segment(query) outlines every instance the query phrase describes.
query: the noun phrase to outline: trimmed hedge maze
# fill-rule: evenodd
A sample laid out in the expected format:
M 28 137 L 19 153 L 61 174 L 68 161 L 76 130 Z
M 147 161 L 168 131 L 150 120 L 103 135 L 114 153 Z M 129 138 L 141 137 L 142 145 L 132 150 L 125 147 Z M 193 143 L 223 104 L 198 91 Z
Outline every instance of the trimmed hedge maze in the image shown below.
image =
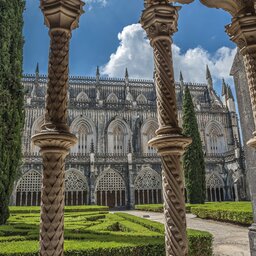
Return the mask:
M 74 206 L 76 207 L 66 207 L 65 216 L 65 256 L 118 256 L 122 255 L 131 256 L 158 256 L 165 255 L 164 250 L 164 225 L 124 213 L 109 213 L 107 207 Z M 0 256 L 37 256 L 39 248 L 38 240 L 39 234 L 39 207 L 11 207 L 11 216 L 7 225 L 0 226 Z M 209 233 L 200 231 L 188 230 L 189 238 L 190 256 L 207 256 L 212 255 L 212 237 Z

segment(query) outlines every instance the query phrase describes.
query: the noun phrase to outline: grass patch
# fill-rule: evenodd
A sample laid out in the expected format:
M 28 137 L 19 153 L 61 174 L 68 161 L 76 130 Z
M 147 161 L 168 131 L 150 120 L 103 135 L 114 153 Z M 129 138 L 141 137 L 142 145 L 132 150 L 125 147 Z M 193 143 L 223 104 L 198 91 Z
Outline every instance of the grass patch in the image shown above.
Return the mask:
M 71 206 L 65 213 L 65 256 L 117 256 L 121 255 L 132 256 L 158 256 L 165 255 L 164 240 L 164 226 L 161 224 L 122 213 L 111 214 L 106 211 L 106 207 L 84 207 L 74 207 L 75 211 Z M 39 236 L 39 211 L 38 207 L 16 207 L 12 207 L 10 216 L 7 225 L 0 226 L 0 256 L 37 256 L 39 248 L 38 238 Z M 212 255 L 211 247 L 207 243 L 208 249 L 207 251 L 205 244 L 213 238 L 209 233 L 188 230 L 190 247 L 190 256 L 208 256 Z M 204 248 L 205 252 L 201 250 Z

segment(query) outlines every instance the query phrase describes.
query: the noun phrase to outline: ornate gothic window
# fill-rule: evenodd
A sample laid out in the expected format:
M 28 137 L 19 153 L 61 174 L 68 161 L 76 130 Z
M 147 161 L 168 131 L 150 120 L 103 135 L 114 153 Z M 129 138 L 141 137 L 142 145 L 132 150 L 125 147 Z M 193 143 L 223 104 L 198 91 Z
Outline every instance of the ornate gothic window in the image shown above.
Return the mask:
M 16 190 L 16 205 L 19 206 L 33 206 L 40 205 L 41 191 L 41 185 L 42 179 L 41 174 L 35 171 L 30 171 L 25 174 L 22 177 L 19 181 Z
M 88 148 L 87 135 L 88 133 L 87 128 L 83 123 L 79 128 L 77 134 L 78 140 L 77 144 L 78 142 L 77 148 L 78 146 L 78 153 L 79 153 L 83 154 L 88 153 Z
M 125 138 L 124 133 L 121 127 L 117 125 L 113 130 L 113 136 L 114 152 L 116 154 L 120 154 L 124 153 L 125 149 L 124 146 L 125 148 Z
M 40 132 L 41 130 L 41 128 L 44 122 L 44 118 L 43 116 L 39 116 L 41 117 L 37 118 L 33 124 L 31 131 L 31 136 L 32 136 Z M 40 149 L 38 146 L 36 146 L 31 142 L 30 137 L 29 135 L 28 138 L 30 140 L 31 146 L 31 152 L 35 154 L 38 154 Z
M 162 201 L 161 182 L 161 178 L 159 174 L 155 171 L 152 169 L 147 167 L 147 168 L 142 169 L 139 173 L 135 181 L 135 204 L 148 204 L 161 203 Z
M 155 132 L 157 129 L 158 125 L 156 120 L 149 120 L 145 122 L 141 129 L 142 139 L 142 153 L 147 154 L 155 154 L 156 152 L 156 150 L 152 147 L 148 145 L 148 141 L 155 137 Z
M 78 172 L 80 171 L 70 170 L 72 171 L 67 171 L 65 175 L 65 205 L 83 205 L 88 203 L 87 196 L 88 198 L 88 187 L 86 179 L 83 175 Z
M 123 154 L 127 153 L 130 139 L 130 130 L 127 124 L 122 120 L 118 118 L 116 118 L 116 119 L 112 121 L 108 127 L 107 134 L 107 141 L 108 153 L 117 154 Z
M 100 176 L 95 189 L 96 193 L 97 203 L 99 205 L 103 205 L 108 206 L 111 208 L 123 206 L 125 206 L 126 202 L 126 189 L 124 181 L 120 174 L 112 169 L 109 168 L 108 170 L 104 171 L 104 173 Z
M 226 141 L 224 135 L 224 129 L 221 124 L 220 124 L 216 122 L 211 122 L 206 128 L 206 144 L 207 152 L 213 154 L 220 154 L 225 152 L 226 150 Z
M 94 124 L 91 120 L 84 117 L 78 117 L 72 122 L 71 127 L 71 131 L 77 136 L 78 140 L 77 144 L 71 149 L 71 153 L 86 154 L 90 153 L 90 146 L 93 141 L 95 143 L 96 136 L 95 133 L 96 133 Z

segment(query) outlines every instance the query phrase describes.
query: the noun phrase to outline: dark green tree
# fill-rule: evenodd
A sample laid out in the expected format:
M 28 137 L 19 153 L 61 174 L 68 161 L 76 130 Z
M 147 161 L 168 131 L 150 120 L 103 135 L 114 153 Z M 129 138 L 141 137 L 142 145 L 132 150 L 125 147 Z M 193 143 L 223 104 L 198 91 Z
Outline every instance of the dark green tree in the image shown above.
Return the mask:
M 184 135 L 192 138 L 192 142 L 186 150 L 183 156 L 183 165 L 187 195 L 188 202 L 192 204 L 200 203 L 204 203 L 205 199 L 205 173 L 204 154 L 202 148 L 202 144 L 199 131 L 196 117 L 193 103 L 191 95 L 187 85 L 184 90 L 183 101 L 183 133 Z
M 22 73 L 23 51 L 23 43 L 24 43 L 22 34 L 23 24 L 23 13 L 25 5 L 24 0 L 0 0 L 0 225 L 6 223 L 9 216 L 9 209 L 8 207 L 13 187 L 21 162 L 21 138 L 24 121 L 24 113 L 23 104 L 24 100 L 23 93 L 23 88 L 21 83 Z

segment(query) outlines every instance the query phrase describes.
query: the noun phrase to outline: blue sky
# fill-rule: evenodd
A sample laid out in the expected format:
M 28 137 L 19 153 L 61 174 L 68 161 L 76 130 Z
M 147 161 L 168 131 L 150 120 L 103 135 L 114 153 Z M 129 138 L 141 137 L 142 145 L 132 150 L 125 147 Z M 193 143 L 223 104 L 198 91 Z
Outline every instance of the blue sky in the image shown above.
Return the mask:
M 123 76 L 125 67 L 128 67 L 130 77 L 152 78 L 152 50 L 148 45 L 148 41 L 144 39 L 145 34 L 138 24 L 143 6 L 143 0 L 89 0 L 84 8 L 85 12 L 80 19 L 80 27 L 73 32 L 70 49 L 70 74 L 73 75 L 93 76 L 95 74 L 96 66 L 100 66 L 102 75 L 115 76 Z M 188 5 L 184 5 L 180 12 L 179 25 L 179 30 L 174 37 L 174 59 L 176 78 L 181 68 L 185 81 L 204 82 L 205 65 L 209 64 L 214 79 L 219 87 L 221 78 L 225 77 L 230 84 L 232 81 L 229 77 L 229 71 L 231 67 L 232 59 L 235 53 L 234 46 L 224 31 L 224 26 L 230 22 L 230 16 L 223 11 L 204 7 L 198 0 L 192 4 Z M 40 72 L 46 74 L 47 68 L 49 42 L 48 29 L 43 24 L 43 16 L 39 8 L 39 1 L 27 0 L 24 16 L 25 21 L 24 28 L 25 43 L 24 52 L 24 73 L 34 73 L 36 64 L 38 61 L 40 66 Z

